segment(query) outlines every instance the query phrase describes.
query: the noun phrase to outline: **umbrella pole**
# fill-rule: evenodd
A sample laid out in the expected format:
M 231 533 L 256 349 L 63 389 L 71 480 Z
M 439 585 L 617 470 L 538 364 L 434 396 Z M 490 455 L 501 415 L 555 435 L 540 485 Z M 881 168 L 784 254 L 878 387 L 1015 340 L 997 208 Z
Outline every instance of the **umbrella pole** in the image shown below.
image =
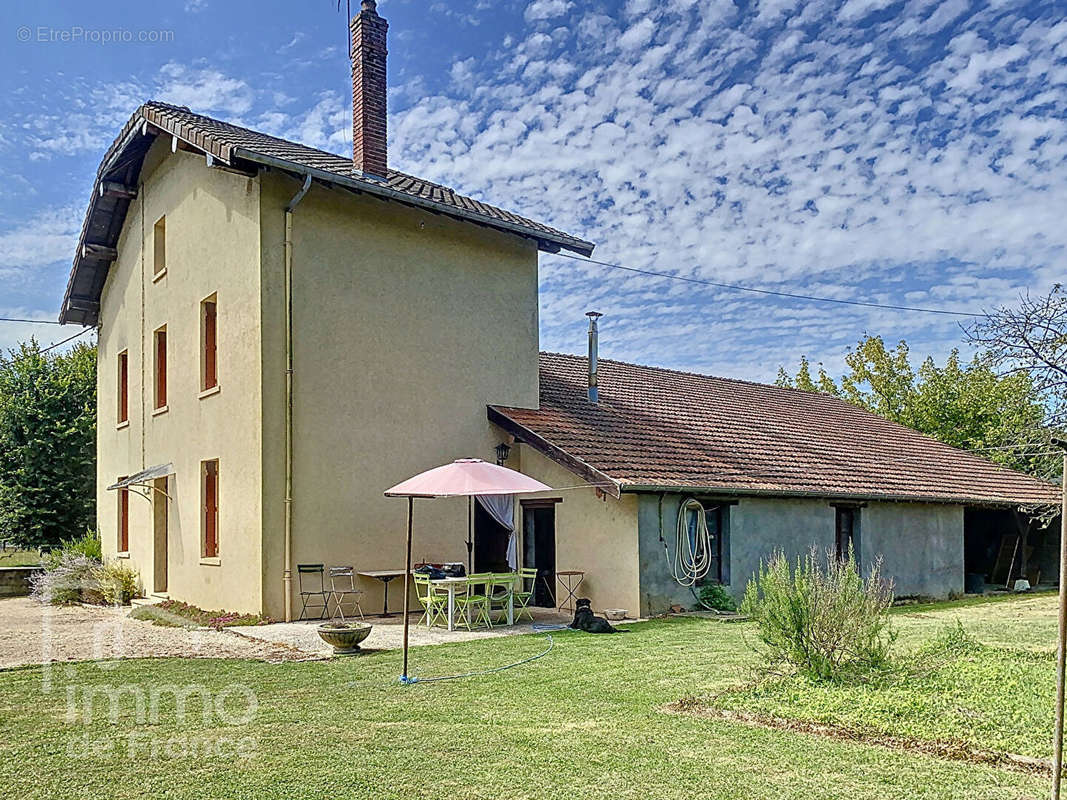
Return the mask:
M 468 496 L 468 538 L 466 543 L 468 554 L 468 561 L 467 570 L 468 574 L 473 572 L 472 558 L 473 540 L 473 497 Z
M 408 676 L 409 610 L 410 582 L 411 566 L 412 536 L 413 497 L 408 497 L 408 510 L 405 571 L 404 576 L 403 619 L 403 672 L 401 678 L 401 683 L 407 683 Z

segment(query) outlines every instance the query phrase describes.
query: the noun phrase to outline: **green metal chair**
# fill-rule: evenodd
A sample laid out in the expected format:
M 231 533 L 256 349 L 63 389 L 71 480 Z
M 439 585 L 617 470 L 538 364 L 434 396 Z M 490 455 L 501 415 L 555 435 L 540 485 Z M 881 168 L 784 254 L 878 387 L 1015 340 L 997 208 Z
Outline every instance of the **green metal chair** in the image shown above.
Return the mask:
M 492 622 L 488 612 L 488 597 L 487 592 L 492 580 L 492 573 L 478 573 L 469 575 L 465 584 L 465 592 L 457 591 L 454 602 L 455 608 L 456 622 L 465 625 L 468 630 L 472 630 L 474 626 L 484 623 L 488 627 L 492 628 Z
M 487 600 L 489 617 L 497 622 L 502 622 L 506 620 L 511 597 L 515 589 L 516 573 L 498 573 L 492 575 L 490 582 L 487 587 Z
M 533 598 L 537 575 L 537 568 L 521 568 L 518 572 L 518 587 L 514 592 L 514 618 L 516 623 L 524 613 L 528 619 L 533 620 L 533 615 L 530 606 Z M 527 580 L 530 584 L 527 591 Z
M 436 624 L 443 623 L 447 624 L 447 616 L 448 596 L 447 591 L 436 585 L 424 576 L 416 574 L 414 580 L 419 601 L 425 611 L 419 622 L 424 622 L 428 628 Z

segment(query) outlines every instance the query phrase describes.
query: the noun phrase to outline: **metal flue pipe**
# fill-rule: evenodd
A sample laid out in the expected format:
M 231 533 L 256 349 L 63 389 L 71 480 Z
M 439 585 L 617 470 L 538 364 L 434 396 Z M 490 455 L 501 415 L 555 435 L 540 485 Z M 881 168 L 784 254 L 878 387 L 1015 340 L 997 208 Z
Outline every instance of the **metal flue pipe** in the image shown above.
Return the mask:
M 592 403 L 598 403 L 598 325 L 597 320 L 604 315 L 593 310 L 585 314 L 589 319 L 588 344 L 588 400 Z

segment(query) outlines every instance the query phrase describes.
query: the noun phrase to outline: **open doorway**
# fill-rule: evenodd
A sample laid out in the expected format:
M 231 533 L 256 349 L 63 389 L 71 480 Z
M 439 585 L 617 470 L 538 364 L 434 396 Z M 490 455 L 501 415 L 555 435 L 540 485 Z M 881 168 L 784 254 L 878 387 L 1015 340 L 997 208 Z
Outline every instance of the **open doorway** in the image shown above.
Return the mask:
M 169 551 L 168 530 L 169 524 L 168 505 L 169 501 L 168 492 L 168 478 L 164 477 L 153 480 L 152 502 L 153 516 L 153 551 L 154 555 L 153 588 L 153 593 L 165 593 L 168 589 L 168 571 Z
M 523 567 L 537 569 L 532 605 L 539 607 L 555 608 L 556 562 L 555 519 L 555 501 L 522 501 L 523 519 Z
M 477 500 L 473 500 L 474 513 L 473 572 L 510 572 L 507 557 L 509 531 L 492 517 Z

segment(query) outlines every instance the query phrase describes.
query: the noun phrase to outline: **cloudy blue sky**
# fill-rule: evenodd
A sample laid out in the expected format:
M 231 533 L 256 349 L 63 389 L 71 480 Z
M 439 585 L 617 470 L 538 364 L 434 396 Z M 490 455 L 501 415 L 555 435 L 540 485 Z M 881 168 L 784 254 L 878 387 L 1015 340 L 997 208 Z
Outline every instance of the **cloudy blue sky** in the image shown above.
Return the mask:
M 850 299 L 973 310 L 1013 301 L 1024 290 L 1041 291 L 1067 276 L 1067 28 L 1061 4 L 954 0 L 754 0 L 451 0 L 381 0 L 379 10 L 390 22 L 390 157 L 393 167 L 440 182 L 595 241 L 604 260 L 719 281 Z M 164 4 L 105 0 L 5 5 L 0 16 L 0 249 L 0 316 L 55 318 L 93 175 L 104 150 L 138 103 L 153 97 L 340 153 L 350 152 L 350 93 L 344 13 L 330 0 L 179 0 Z M 941 357 L 962 338 L 954 318 L 782 300 L 706 288 L 542 256 L 542 348 L 580 353 L 584 347 L 585 309 L 604 311 L 602 355 L 740 377 L 772 379 L 779 363 L 793 364 L 802 353 L 836 370 L 846 347 L 866 332 L 907 339 L 917 353 Z M 32 333 L 51 343 L 74 330 L 0 323 L 0 347 Z

